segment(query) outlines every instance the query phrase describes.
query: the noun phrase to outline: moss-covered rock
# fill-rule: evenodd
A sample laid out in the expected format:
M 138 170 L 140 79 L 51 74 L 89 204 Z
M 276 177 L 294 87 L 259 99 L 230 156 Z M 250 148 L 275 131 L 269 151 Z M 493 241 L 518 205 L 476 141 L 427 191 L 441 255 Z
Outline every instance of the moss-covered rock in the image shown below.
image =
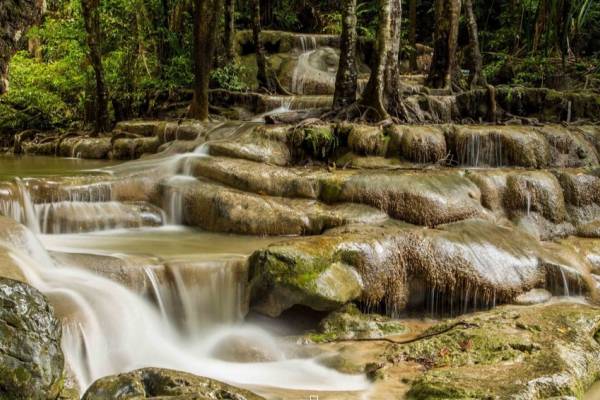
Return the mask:
M 515 296 L 530 289 L 554 282 L 551 278 L 562 271 L 567 281 L 588 290 L 585 266 L 576 266 L 572 257 L 559 255 L 556 249 L 547 250 L 534 238 L 517 229 L 504 228 L 482 220 L 469 220 L 441 226 L 437 229 L 426 229 L 390 222 L 379 226 L 350 225 L 332 230 L 323 235 L 278 244 L 256 253 L 250 259 L 250 278 L 253 283 L 252 297 L 260 312 L 264 308 L 263 304 L 277 304 L 280 311 L 297 304 L 313 307 L 308 300 L 298 304 L 299 294 L 292 295 L 276 286 L 281 282 L 305 282 L 308 277 L 315 279 L 322 270 L 341 265 L 353 267 L 360 275 L 364 287 L 359 297 L 352 297 L 348 301 L 356 299 L 371 307 L 384 306 L 388 314 L 395 314 L 408 307 L 423 308 L 429 299 L 425 294 L 433 293 L 444 298 L 458 310 L 477 305 L 491 305 L 512 300 Z M 294 290 L 301 292 L 308 289 L 295 284 Z
M 600 325 L 600 309 L 580 304 L 559 303 L 525 307 L 504 307 L 460 319 L 468 324 L 459 325 L 445 331 L 453 322 L 446 322 L 430 329 L 431 337 L 406 346 L 395 346 L 389 359 L 397 359 L 400 353 L 404 359 L 413 360 L 428 366 L 429 370 L 413 382 L 407 397 L 413 399 L 484 399 L 500 398 L 544 399 L 556 396 L 581 396 L 597 377 L 600 370 L 597 360 L 600 355 L 600 344 L 593 338 Z
M 249 262 L 250 268 L 249 273 L 252 296 L 252 307 L 262 313 L 272 316 L 277 316 L 285 310 L 297 304 L 307 306 L 319 311 L 328 311 L 337 309 L 360 296 L 363 284 L 361 279 L 355 269 L 341 261 L 331 262 L 333 248 L 331 244 L 335 243 L 337 238 L 315 237 L 309 245 L 287 243 L 274 245 L 264 250 L 255 252 L 251 257 Z M 320 245 L 312 247 L 313 241 L 318 241 Z
M 445 159 L 448 155 L 444 133 L 439 127 L 431 126 L 405 126 L 400 143 L 400 148 L 401 156 L 408 160 L 419 163 L 437 163 Z
M 332 312 L 319 323 L 319 332 L 309 335 L 313 341 L 320 342 L 333 341 L 341 339 L 352 339 L 381 338 L 390 335 L 395 335 L 407 333 L 407 328 L 401 321 L 391 319 L 388 317 L 372 313 L 364 314 L 353 304 L 348 304 L 339 310 Z
M 353 125 L 340 129 L 346 129 L 349 131 L 348 138 L 348 145 L 351 150 L 358 155 L 377 156 L 386 156 L 388 149 L 388 144 L 390 140 L 385 131 L 376 126 L 358 125 Z
M 146 368 L 127 373 L 102 378 L 93 383 L 83 396 L 82 400 L 134 400 L 153 399 L 202 400 L 223 400 L 227 399 L 244 400 L 259 400 L 263 398 L 249 391 L 237 388 L 218 381 L 186 373 L 163 369 L 151 368 Z
M 61 327 L 59 321 L 55 318 L 51 307 L 44 296 L 36 290 L 26 284 L 0 277 L 0 399 L 21 399 L 44 400 L 56 399 L 63 388 L 63 379 L 64 357 L 60 346 L 61 338 Z

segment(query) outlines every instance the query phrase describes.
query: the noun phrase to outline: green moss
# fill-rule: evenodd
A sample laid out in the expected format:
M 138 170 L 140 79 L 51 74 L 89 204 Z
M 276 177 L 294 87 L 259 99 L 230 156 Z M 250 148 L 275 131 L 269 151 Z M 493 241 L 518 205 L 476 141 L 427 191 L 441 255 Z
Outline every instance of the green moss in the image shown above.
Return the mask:
M 453 387 L 450 382 L 441 382 L 440 379 L 433 379 L 429 377 L 423 378 L 414 383 L 407 394 L 407 398 L 411 400 L 437 400 L 460 399 L 481 399 L 482 397 L 465 388 L 461 388 Z

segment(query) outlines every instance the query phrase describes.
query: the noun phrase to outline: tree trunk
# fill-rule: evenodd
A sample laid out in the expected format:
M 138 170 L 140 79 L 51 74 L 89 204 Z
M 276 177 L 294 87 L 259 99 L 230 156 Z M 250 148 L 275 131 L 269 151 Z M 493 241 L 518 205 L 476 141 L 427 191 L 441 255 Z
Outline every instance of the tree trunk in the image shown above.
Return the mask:
M 95 116 L 94 133 L 107 132 L 110 130 L 110 122 L 108 112 L 108 99 L 104 76 L 100 46 L 101 46 L 101 35 L 99 5 L 99 0 L 82 0 L 82 11 L 86 33 L 86 39 L 89 50 L 89 55 L 90 61 L 94 70 L 96 87 L 95 90 Z
M 225 14 L 224 19 L 225 23 L 224 30 L 224 42 L 225 48 L 226 58 L 228 62 L 233 62 L 235 58 L 235 0 L 225 0 Z
M 379 12 L 379 20 L 376 45 L 376 52 L 375 59 L 371 67 L 371 72 L 369 80 L 362 95 L 361 105 L 370 109 L 375 118 L 380 120 L 387 119 L 389 115 L 386 110 L 384 97 L 385 95 L 385 75 L 387 60 L 391 47 L 391 42 L 392 2 L 397 0 L 378 0 Z
M 13 2 L 4 0 L 0 0 L 0 16 L 2 16 L 0 23 L 0 96 L 8 91 L 9 86 L 8 79 L 8 69 L 10 60 L 19 47 L 20 41 L 26 31 L 33 25 L 38 23 L 46 7 L 45 1 L 41 0 L 22 0 L 18 2 Z
M 458 38 L 458 30 L 460 10 L 461 7 L 460 0 L 435 0 L 435 18 L 436 24 L 434 34 L 434 51 L 427 82 L 428 87 L 451 90 L 452 88 L 452 81 L 457 71 L 457 63 L 456 54 Z
M 255 46 L 256 58 L 258 70 L 257 71 L 257 80 L 259 85 L 259 89 L 263 89 L 270 93 L 275 93 L 277 90 L 277 85 L 268 73 L 267 66 L 267 61 L 264 46 L 261 35 L 261 15 L 260 0 L 252 0 L 251 7 L 252 5 L 252 20 L 253 38 Z
M 223 6 L 223 0 L 194 0 L 193 15 L 193 35 L 194 47 L 193 51 L 194 73 L 194 94 L 190 108 L 189 116 L 201 120 L 207 120 L 209 116 L 209 87 L 210 75 L 217 37 L 217 32 Z
M 534 35 L 533 39 L 532 48 L 533 53 L 536 53 L 540 45 L 542 34 L 546 31 L 547 13 L 547 0 L 540 0 L 538 5 L 537 14 L 534 31 Z
M 356 46 L 357 38 L 356 23 L 357 25 L 356 8 L 356 0 L 344 0 L 342 14 L 342 31 L 340 41 L 340 57 L 336 80 L 333 107 L 335 109 L 340 109 L 356 102 L 357 82 Z
M 160 0 L 159 21 L 157 51 L 157 55 L 161 77 L 164 76 L 164 69 L 172 53 L 170 40 L 169 36 L 170 26 L 169 22 L 170 8 L 169 0 Z
M 417 58 L 416 37 L 417 10 L 417 0 L 409 0 L 409 18 L 410 22 L 409 39 L 412 50 L 410 57 L 410 68 L 413 72 L 418 70 Z
M 483 62 L 480 47 L 478 33 L 478 28 L 473 8 L 473 0 L 464 0 L 466 21 L 468 30 L 470 54 L 469 71 L 470 69 L 469 86 L 472 88 L 478 86 L 483 86 L 488 85 L 482 72 L 483 67 Z
M 385 70 L 384 76 L 385 84 L 384 100 L 387 100 L 386 107 L 388 111 L 392 110 L 396 110 L 401 100 L 400 91 L 400 68 L 399 63 L 400 59 L 401 37 L 402 7 L 402 0 L 391 0 L 391 6 L 390 25 L 388 53 L 386 57 Z

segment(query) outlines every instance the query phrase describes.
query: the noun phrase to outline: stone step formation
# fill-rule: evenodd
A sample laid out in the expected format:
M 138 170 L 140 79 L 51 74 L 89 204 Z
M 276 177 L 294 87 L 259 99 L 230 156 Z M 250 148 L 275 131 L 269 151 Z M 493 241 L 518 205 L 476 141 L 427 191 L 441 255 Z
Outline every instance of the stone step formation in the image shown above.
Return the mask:
M 237 300 L 227 315 L 261 314 L 278 320 L 316 318 L 321 322 L 290 340 L 305 344 L 302 354 L 341 372 L 367 375 L 373 383 L 368 390 L 372 399 L 521 398 L 526 399 L 580 397 L 600 374 L 600 311 L 596 305 L 600 283 L 600 127 L 592 122 L 600 116 L 597 100 L 571 94 L 558 98 L 553 91 L 499 88 L 498 103 L 513 120 L 504 125 L 482 123 L 488 112 L 485 91 L 456 95 L 427 93 L 420 76 L 403 77 L 415 107 L 412 114 L 415 124 L 373 125 L 308 119 L 300 123 L 278 123 L 289 110 L 325 109 L 330 105 L 338 39 L 333 36 L 266 33 L 265 40 L 272 66 L 281 81 L 295 96 L 212 93 L 247 121 L 138 120 L 119 123 L 111 135 L 99 138 L 25 133 L 18 138 L 14 149 L 21 153 L 101 159 L 135 160 L 97 174 L 58 178 L 33 178 L 0 183 L 0 212 L 40 234 L 68 234 L 124 228 L 183 225 L 209 232 L 256 236 L 267 241 L 251 246 L 243 256 L 214 261 L 237 272 L 211 279 L 204 260 L 185 261 L 139 253 L 125 257 L 96 251 L 78 254 L 53 248 L 53 257 L 117 281 L 148 298 L 167 315 L 187 298 L 176 294 L 196 278 L 232 281 L 226 287 Z M 235 393 L 236 398 L 258 398 L 218 382 L 211 383 L 165 370 L 140 370 L 98 381 L 84 394 L 86 399 L 113 398 L 124 386 L 135 385 L 139 398 L 194 398 L 192 393 Z M 319 398 L 354 399 L 364 395 L 364 390 L 319 391 Z M 237 44 L 244 60 L 252 66 L 251 34 L 240 32 Z M 267 397 L 310 396 L 308 390 L 257 390 Z M 28 280 L 8 260 L 0 272 L 13 279 Z M 253 361 L 270 359 L 246 349 L 244 354 Z M 188 323 L 194 307 L 183 312 Z M 559 123 L 588 119 L 576 124 Z

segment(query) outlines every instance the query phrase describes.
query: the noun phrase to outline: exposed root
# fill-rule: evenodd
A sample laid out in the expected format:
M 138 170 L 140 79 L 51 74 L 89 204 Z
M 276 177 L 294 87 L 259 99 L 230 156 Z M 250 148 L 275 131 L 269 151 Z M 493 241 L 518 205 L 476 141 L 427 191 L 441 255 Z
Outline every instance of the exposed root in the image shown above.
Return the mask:
M 458 321 L 439 331 L 433 332 L 415 337 L 407 340 L 399 341 L 388 338 L 340 338 L 331 341 L 334 342 L 387 342 L 393 344 L 400 345 L 404 345 L 416 342 L 422 340 L 441 335 L 450 331 L 455 328 L 460 327 L 465 329 L 472 328 L 476 328 L 481 327 L 477 324 L 464 321 Z

